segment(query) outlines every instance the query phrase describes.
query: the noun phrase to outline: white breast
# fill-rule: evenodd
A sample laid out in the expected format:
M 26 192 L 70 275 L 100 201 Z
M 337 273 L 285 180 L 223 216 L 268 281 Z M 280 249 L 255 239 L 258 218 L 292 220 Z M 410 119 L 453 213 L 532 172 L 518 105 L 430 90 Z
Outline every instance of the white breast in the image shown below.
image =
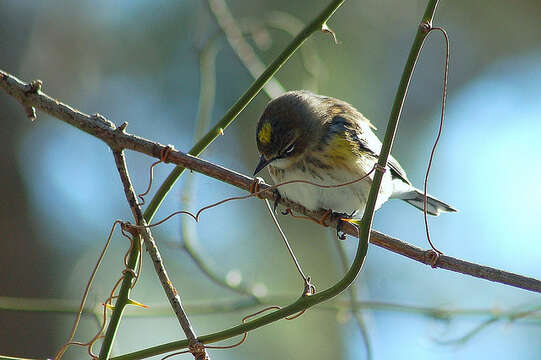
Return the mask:
M 366 178 L 353 184 L 336 188 L 323 188 L 304 183 L 297 183 L 284 185 L 278 188 L 281 196 L 293 201 L 297 202 L 310 210 L 330 209 L 336 212 L 350 214 L 357 210 L 357 217 L 361 217 L 364 211 L 374 173 L 372 173 Z M 323 185 L 335 185 L 345 183 L 362 177 L 366 172 L 363 168 L 368 167 L 369 172 L 373 165 L 365 164 L 360 164 L 359 169 L 362 173 L 354 176 L 350 172 L 343 169 L 318 170 L 313 173 L 307 170 L 302 172 L 297 166 L 291 166 L 281 172 L 279 161 L 277 164 L 273 163 L 279 170 L 270 172 L 275 184 L 293 180 L 306 180 Z M 376 207 L 377 210 L 390 196 L 393 188 L 389 172 L 387 171 L 384 176 Z

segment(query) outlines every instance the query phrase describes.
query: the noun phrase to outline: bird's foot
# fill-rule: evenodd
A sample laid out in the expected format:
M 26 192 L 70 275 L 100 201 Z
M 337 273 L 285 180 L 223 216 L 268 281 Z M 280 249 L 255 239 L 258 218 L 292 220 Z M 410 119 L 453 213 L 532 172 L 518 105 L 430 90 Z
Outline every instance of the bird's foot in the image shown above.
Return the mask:
M 326 210 L 326 211 L 317 222 L 321 225 L 327 227 L 329 227 L 332 220 L 333 211 L 329 209 L 330 210 Z M 326 220 L 330 217 L 330 220 L 327 224 Z
M 331 221 L 334 220 L 338 221 L 337 222 L 336 231 L 337 238 L 341 240 L 345 240 L 346 238 L 346 234 L 342 229 L 343 226 L 345 221 L 344 219 L 352 219 L 356 212 L 356 210 L 349 214 L 347 213 L 343 213 L 333 212 L 331 216 Z
M 332 210 L 327 210 L 318 221 L 322 226 L 328 226 L 335 221 L 337 222 L 336 231 L 337 237 L 341 240 L 346 240 L 346 234 L 342 230 L 343 225 L 344 221 L 343 219 L 350 219 L 355 215 L 356 211 L 354 211 L 350 214 L 346 213 L 333 212 Z
M 282 198 L 278 190 L 276 188 L 272 190 L 275 197 L 275 199 L 273 205 L 273 210 L 276 215 L 276 213 L 278 205 Z M 286 216 L 287 212 L 284 214 L 284 212 L 281 213 Z

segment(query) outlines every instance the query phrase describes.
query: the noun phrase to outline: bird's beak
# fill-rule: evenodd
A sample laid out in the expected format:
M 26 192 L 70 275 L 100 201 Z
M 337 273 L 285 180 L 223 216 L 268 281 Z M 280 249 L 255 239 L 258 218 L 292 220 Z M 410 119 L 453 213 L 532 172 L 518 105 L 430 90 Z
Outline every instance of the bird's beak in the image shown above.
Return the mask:
M 268 160 L 262 155 L 260 158 L 258 165 L 257 165 L 253 175 L 255 176 L 258 173 L 269 164 L 272 160 L 273 159 Z

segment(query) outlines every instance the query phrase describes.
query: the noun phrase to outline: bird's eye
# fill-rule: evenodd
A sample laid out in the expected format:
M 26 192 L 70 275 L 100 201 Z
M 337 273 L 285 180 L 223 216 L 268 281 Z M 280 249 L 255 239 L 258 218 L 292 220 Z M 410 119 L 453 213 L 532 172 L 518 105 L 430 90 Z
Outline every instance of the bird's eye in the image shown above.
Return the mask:
M 291 154 L 293 151 L 295 147 L 295 146 L 296 145 L 293 144 L 289 145 L 286 149 L 284 153 L 287 155 Z

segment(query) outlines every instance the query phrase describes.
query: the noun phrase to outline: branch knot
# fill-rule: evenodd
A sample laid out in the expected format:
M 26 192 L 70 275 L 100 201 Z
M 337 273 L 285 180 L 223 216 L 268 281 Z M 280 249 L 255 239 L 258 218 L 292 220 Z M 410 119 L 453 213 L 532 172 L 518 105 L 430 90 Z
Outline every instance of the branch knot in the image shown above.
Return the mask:
M 430 249 L 425 251 L 424 256 L 424 263 L 431 266 L 433 268 L 437 268 L 438 266 L 438 261 L 440 258 L 440 254 L 434 250 Z
M 206 360 L 208 359 L 208 355 L 206 351 L 205 347 L 199 340 L 195 339 L 194 341 L 190 342 L 189 346 L 189 350 L 193 355 L 196 360 Z
M 420 23 L 419 27 L 421 31 L 425 34 L 426 34 L 431 31 L 432 27 L 432 25 L 431 21 L 428 21 L 424 20 Z
M 112 122 L 107 119 L 102 115 L 98 113 L 94 113 L 96 114 L 92 114 L 91 117 L 92 119 L 101 123 L 113 129 L 115 129 L 113 122 Z
M 37 79 L 30 82 L 27 86 L 27 90 L 25 90 L 25 93 L 28 94 L 36 94 L 40 91 L 41 91 L 42 84 L 43 84 L 41 80 Z

